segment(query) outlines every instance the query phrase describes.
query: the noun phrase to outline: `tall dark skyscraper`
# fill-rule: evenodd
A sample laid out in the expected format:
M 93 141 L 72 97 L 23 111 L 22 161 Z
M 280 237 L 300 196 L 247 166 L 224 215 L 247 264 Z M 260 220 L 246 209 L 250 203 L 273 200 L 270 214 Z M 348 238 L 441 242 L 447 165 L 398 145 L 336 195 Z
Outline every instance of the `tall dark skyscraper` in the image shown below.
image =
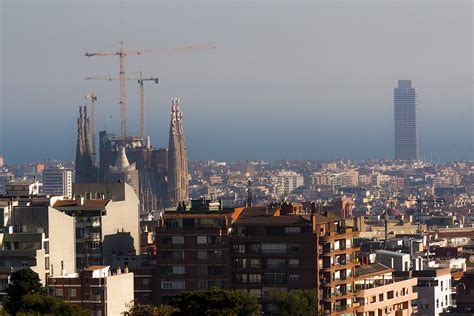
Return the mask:
M 90 119 L 88 115 L 86 106 L 79 106 L 79 117 L 77 121 L 77 141 L 76 148 L 75 171 L 75 183 L 93 183 L 97 182 L 98 178 L 97 168 L 94 163 L 92 144 L 92 136 L 90 124 Z
M 417 114 L 418 116 L 418 100 L 417 91 L 413 84 L 412 80 L 398 80 L 398 86 L 394 90 L 394 113 L 395 159 L 406 160 L 419 160 L 419 131 Z
M 188 172 L 187 157 L 182 120 L 182 113 L 179 107 L 179 98 L 172 98 L 171 116 L 169 137 L 168 160 L 168 173 L 167 182 L 169 202 L 169 206 L 172 207 L 177 206 L 178 203 L 187 201 L 189 197 L 188 192 Z

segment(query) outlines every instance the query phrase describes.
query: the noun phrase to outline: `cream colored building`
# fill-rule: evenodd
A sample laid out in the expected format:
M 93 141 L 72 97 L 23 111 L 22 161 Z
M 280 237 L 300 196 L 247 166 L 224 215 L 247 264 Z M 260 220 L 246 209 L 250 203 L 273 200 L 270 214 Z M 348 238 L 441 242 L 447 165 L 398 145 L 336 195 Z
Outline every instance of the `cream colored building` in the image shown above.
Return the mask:
M 76 228 L 75 232 L 76 248 L 76 262 L 78 270 L 91 265 L 112 265 L 112 254 L 139 254 L 140 247 L 139 222 L 139 200 L 131 185 L 124 183 L 97 183 L 95 184 L 86 184 L 74 185 L 74 194 L 76 198 L 72 200 L 62 200 L 55 203 L 54 207 L 66 214 L 75 218 Z
M 12 209 L 9 226 L 6 227 L 2 242 L 0 245 L 0 272 L 16 270 L 29 267 L 39 275 L 41 281 L 45 286 L 48 275 L 62 274 L 62 270 L 70 272 L 75 272 L 75 244 L 74 235 L 75 227 L 73 218 L 56 210 L 48 205 L 36 205 L 32 206 L 17 206 Z
M 355 289 L 356 303 L 354 303 L 356 316 L 373 316 L 384 315 L 409 316 L 416 312 L 412 307 L 412 303 L 416 301 L 418 296 L 414 289 L 417 284 L 417 278 L 397 278 L 392 275 L 393 270 L 380 264 L 374 264 L 357 267 L 356 272 L 357 279 L 355 282 Z

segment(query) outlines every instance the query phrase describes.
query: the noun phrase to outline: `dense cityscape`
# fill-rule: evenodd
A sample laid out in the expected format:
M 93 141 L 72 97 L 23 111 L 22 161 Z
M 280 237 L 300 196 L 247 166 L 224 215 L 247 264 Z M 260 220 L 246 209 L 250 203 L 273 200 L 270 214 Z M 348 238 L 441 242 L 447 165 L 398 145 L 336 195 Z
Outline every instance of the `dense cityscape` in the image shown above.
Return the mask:
M 193 45 L 155 49 L 131 49 L 121 40 L 115 50 L 82 52 L 86 57 L 113 60 L 117 77 L 86 77 L 85 80 L 117 81 L 115 112 L 120 124 L 99 127 L 100 83 L 96 92 L 77 91 L 84 103 L 72 109 L 77 119 L 68 123 L 75 132 L 75 151 L 68 153 L 70 160 L 44 159 L 32 155 L 16 161 L 0 150 L 0 315 L 170 316 L 175 315 L 253 316 L 260 315 L 289 316 L 321 315 L 348 316 L 447 316 L 474 315 L 474 162 L 468 157 L 454 161 L 434 161 L 427 159 L 420 136 L 420 91 L 417 81 L 404 77 L 391 83 L 391 118 L 383 123 L 393 131 L 393 138 L 384 140 L 394 149 L 392 159 L 285 159 L 285 147 L 274 160 L 252 159 L 251 149 L 242 148 L 248 159 L 190 160 L 189 135 L 203 132 L 187 125 L 189 102 L 169 94 L 169 127 L 167 148 L 159 147 L 145 124 L 150 103 L 145 102 L 145 86 L 168 80 L 154 76 L 134 75 L 128 68 L 128 55 L 141 61 L 142 55 L 219 49 L 219 44 Z M 139 86 L 138 133 L 128 128 L 133 119 L 128 112 L 127 81 L 136 81 Z M 213 143 L 207 150 L 211 157 L 220 150 L 220 144 Z M 45 145 L 44 156 L 51 155 Z

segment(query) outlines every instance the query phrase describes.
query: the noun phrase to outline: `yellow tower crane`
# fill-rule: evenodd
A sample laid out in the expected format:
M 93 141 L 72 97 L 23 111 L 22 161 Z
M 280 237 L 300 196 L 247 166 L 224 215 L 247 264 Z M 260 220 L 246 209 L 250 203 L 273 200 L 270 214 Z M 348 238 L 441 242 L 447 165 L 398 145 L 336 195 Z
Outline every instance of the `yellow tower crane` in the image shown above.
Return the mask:
M 100 52 L 88 53 L 85 54 L 86 57 L 92 58 L 96 56 L 119 56 L 119 70 L 120 92 L 120 104 L 121 138 L 122 146 L 125 146 L 126 139 L 127 135 L 126 124 L 126 110 L 127 106 L 126 95 L 125 83 L 126 79 L 125 72 L 125 57 L 129 55 L 141 55 L 149 53 L 157 53 L 176 52 L 190 50 L 211 49 L 216 47 L 212 45 L 194 46 L 187 46 L 171 48 L 158 48 L 154 49 L 132 50 L 125 50 L 125 41 L 121 41 L 119 51 L 115 52 L 108 52 L 104 53 Z
M 125 80 L 130 81 L 137 81 L 140 87 L 140 135 L 143 140 L 145 136 L 144 126 L 145 124 L 145 119 L 144 84 L 145 81 L 152 81 L 158 85 L 159 79 L 154 77 L 146 78 L 143 77 L 143 72 L 139 71 L 139 78 L 125 78 Z M 85 77 L 85 80 L 100 80 L 113 81 L 120 80 L 120 78 L 114 77 L 110 77 L 102 76 L 100 77 Z

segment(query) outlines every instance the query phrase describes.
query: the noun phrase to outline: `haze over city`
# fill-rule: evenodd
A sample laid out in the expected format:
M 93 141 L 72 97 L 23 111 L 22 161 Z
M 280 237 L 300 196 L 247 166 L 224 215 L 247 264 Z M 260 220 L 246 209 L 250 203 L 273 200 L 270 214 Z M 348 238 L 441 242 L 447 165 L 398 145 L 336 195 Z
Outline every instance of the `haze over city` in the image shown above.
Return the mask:
M 215 50 L 127 57 L 127 74 L 142 70 L 148 75 L 160 77 L 160 84 L 146 87 L 146 134 L 150 135 L 155 148 L 167 145 L 170 98 L 180 96 L 189 159 L 249 159 L 348 158 L 356 160 L 375 158 L 393 158 L 393 89 L 399 79 L 413 79 L 418 90 L 421 156 L 427 160 L 460 160 L 473 158 L 472 49 L 472 1 L 363 1 L 272 3 L 266 1 L 244 2 L 124 2 L 117 4 L 107 1 L 98 3 L 78 1 L 2 1 L 1 60 L 0 152 L 9 162 L 24 162 L 48 158 L 74 160 L 77 107 L 88 102 L 82 97 L 93 90 L 98 96 L 98 128 L 119 133 L 118 82 L 83 81 L 85 76 L 118 75 L 117 58 L 97 58 L 90 60 L 83 55 L 87 52 L 117 51 L 117 41 L 126 40 L 129 50 L 212 43 L 218 46 Z M 129 132 L 138 132 L 138 88 L 136 82 L 128 82 L 127 89 L 129 108 Z

